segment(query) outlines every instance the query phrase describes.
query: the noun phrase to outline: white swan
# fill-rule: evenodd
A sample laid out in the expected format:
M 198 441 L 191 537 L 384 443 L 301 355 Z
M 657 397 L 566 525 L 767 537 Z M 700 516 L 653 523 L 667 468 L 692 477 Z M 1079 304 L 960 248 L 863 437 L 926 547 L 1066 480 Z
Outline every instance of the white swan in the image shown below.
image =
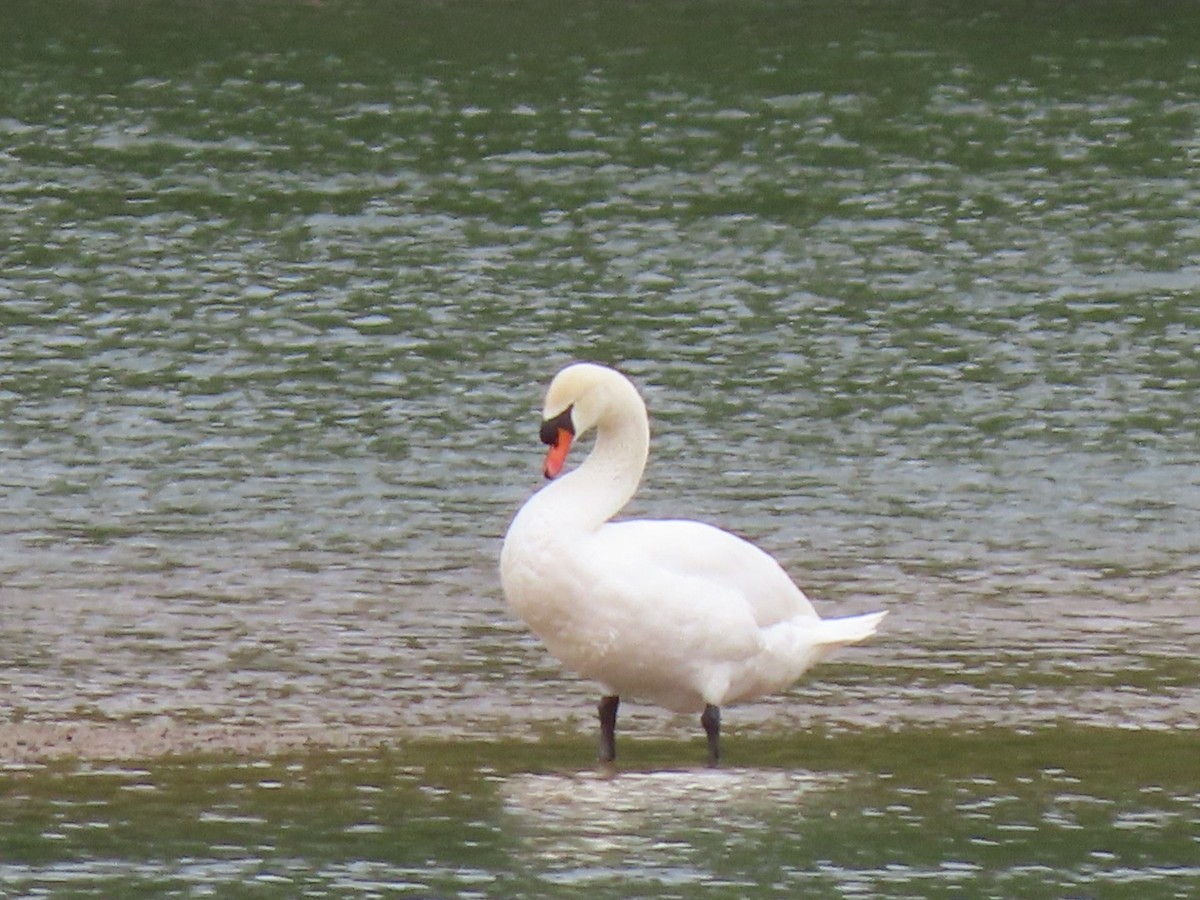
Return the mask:
M 547 392 L 540 438 L 549 446 L 544 471 L 549 480 L 559 475 L 573 439 L 595 427 L 595 447 L 580 467 L 538 491 L 519 511 L 506 533 L 500 561 L 501 582 L 510 607 L 569 669 L 605 687 L 600 706 L 600 760 L 615 760 L 615 718 L 621 695 L 641 698 L 678 712 L 701 712 L 712 766 L 719 760 L 720 706 L 785 689 L 834 649 L 872 635 L 885 612 L 824 621 L 773 558 L 747 541 L 712 526 L 688 520 L 637 520 L 610 522 L 636 492 L 648 457 L 649 427 L 645 406 L 632 382 L 611 368 L 580 362 L 558 372 Z

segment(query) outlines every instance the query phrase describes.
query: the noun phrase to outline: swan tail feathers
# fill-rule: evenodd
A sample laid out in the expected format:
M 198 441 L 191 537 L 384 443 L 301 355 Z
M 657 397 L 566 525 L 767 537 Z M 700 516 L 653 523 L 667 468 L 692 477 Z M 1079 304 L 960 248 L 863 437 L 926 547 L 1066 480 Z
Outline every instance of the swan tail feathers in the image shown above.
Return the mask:
M 886 612 L 831 619 L 800 617 L 782 622 L 763 631 L 764 651 L 759 658 L 757 689 L 741 692 L 739 696 L 756 696 L 784 688 L 794 683 L 812 666 L 826 659 L 841 647 L 861 641 L 874 634 Z
M 880 623 L 887 613 L 884 611 L 848 617 L 821 620 L 817 630 L 816 643 L 833 647 L 859 642 L 875 634 Z

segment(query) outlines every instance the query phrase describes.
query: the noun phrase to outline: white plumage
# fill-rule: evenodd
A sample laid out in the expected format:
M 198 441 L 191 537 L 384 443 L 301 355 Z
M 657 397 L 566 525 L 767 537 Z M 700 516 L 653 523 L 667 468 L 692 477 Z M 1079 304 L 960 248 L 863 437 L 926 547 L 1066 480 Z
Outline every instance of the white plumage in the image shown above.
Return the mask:
M 601 709 L 601 759 L 615 756 L 613 729 L 618 696 L 640 698 L 680 712 L 704 711 L 711 763 L 718 761 L 719 707 L 783 690 L 834 649 L 872 635 L 885 612 L 825 621 L 774 559 L 751 543 L 707 524 L 686 520 L 638 520 L 610 522 L 637 490 L 648 455 L 649 429 L 645 406 L 633 385 L 620 372 L 585 362 L 567 367 L 553 379 L 547 394 L 542 435 L 548 445 L 546 476 L 557 476 L 573 438 L 595 427 L 595 448 L 580 467 L 545 486 L 524 505 L 509 527 L 501 554 L 501 581 L 510 606 L 566 667 L 604 687 L 608 696 Z M 609 722 L 604 715 L 605 703 L 611 706 Z

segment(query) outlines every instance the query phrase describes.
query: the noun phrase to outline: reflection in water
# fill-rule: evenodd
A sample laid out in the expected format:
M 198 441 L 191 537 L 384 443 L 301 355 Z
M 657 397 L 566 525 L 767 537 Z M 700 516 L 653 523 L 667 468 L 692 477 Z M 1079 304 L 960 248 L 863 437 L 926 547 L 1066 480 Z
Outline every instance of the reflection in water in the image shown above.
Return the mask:
M 646 880 L 674 884 L 722 882 L 713 872 L 705 849 L 735 853 L 739 844 L 769 839 L 771 827 L 795 827 L 803 816 L 807 798 L 815 791 L 836 788 L 841 777 L 771 770 L 725 769 L 600 775 L 518 775 L 505 779 L 502 788 L 504 811 L 513 818 L 526 862 L 548 883 L 579 886 L 621 879 L 635 883 Z
M 1185 737 L 1108 729 L 1046 730 L 1022 737 L 1000 727 L 976 736 L 916 729 L 890 735 L 860 734 L 807 743 L 813 767 L 560 773 L 570 748 L 541 745 L 479 747 L 452 740 L 371 752 L 308 751 L 277 757 L 160 758 L 141 765 L 13 765 L 0 770 L 1 892 L 76 885 L 124 896 L 132 886 L 161 893 L 276 884 L 286 897 L 342 890 L 438 896 L 535 896 L 576 891 L 603 898 L 700 886 L 742 897 L 928 894 L 929 886 L 973 894 L 985 886 L 1002 896 L 1069 896 L 1082 885 L 1106 885 L 1122 896 L 1121 885 L 1152 886 L 1164 896 L 1186 896 L 1197 877 L 1195 824 L 1200 802 L 1194 779 L 1194 745 Z M 757 750 L 780 756 L 789 741 L 759 741 Z
M 1200 872 L 1192 861 L 1196 842 L 1190 826 L 1200 808 L 1200 794 L 1157 788 L 1128 791 L 1121 776 L 1100 787 L 1088 774 L 1051 766 L 1025 769 L 1020 762 L 970 774 L 970 764 L 939 762 L 936 747 L 924 758 L 889 772 L 849 775 L 762 770 L 632 773 L 606 779 L 588 775 L 516 775 L 502 783 L 504 810 L 519 843 L 522 867 L 543 882 L 604 891 L 623 884 L 727 886 L 760 896 L 806 891 L 875 895 L 933 889 L 973 892 L 980 884 L 991 884 L 1005 896 L 1059 896 L 1083 884 L 1115 886 L 1132 883 L 1185 892 Z M 1167 778 L 1172 784 L 1187 776 L 1178 768 Z M 1179 746 L 1170 755 L 1182 762 L 1188 751 Z

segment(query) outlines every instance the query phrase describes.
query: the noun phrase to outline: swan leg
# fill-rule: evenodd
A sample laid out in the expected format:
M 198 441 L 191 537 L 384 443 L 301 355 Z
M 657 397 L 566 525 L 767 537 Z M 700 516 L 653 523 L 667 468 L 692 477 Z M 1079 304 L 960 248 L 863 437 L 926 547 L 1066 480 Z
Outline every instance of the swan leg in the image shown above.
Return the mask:
M 707 704 L 701 716 L 701 723 L 707 735 L 709 756 L 708 761 L 709 767 L 717 767 L 719 760 L 720 708 L 714 705 Z
M 606 763 L 612 762 L 616 759 L 615 730 L 617 712 L 620 698 L 616 695 L 609 695 L 602 698 L 599 705 L 600 734 L 599 761 Z

